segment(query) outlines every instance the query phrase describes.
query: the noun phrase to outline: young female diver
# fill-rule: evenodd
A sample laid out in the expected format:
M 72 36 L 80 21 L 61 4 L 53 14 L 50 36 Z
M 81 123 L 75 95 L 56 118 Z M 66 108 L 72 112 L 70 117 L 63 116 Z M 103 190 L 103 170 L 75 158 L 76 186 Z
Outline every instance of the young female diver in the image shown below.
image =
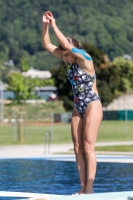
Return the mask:
M 84 50 L 83 50 L 81 45 L 78 41 L 71 37 L 65 37 L 59 29 L 56 24 L 53 14 L 49 11 L 44 13 L 42 20 L 42 43 L 44 48 L 50 53 L 54 56 L 64 61 L 67 65 L 67 76 L 69 80 L 72 85 L 73 94 L 74 98 L 74 107 L 72 113 L 71 126 L 72 138 L 74 145 L 74 150 L 76 157 L 76 161 L 80 179 L 81 185 L 81 190 L 75 194 L 86 194 L 94 192 L 93 187 L 96 171 L 96 158 L 94 149 L 99 127 L 103 116 L 102 111 L 102 107 L 100 99 L 97 89 L 96 84 L 96 77 L 92 59 L 88 53 Z M 52 44 L 50 39 L 49 32 L 49 25 L 51 26 L 56 36 L 59 43 L 58 47 Z

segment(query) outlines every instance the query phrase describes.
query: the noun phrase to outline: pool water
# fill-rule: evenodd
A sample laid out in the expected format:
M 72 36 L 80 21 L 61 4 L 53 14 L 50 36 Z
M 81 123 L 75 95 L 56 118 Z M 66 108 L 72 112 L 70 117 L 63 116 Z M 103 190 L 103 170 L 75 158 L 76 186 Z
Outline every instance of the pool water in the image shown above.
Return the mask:
M 80 187 L 79 177 L 78 174 L 76 164 L 75 162 L 67 161 L 56 161 L 40 159 L 0 159 L 0 190 L 3 191 L 27 192 L 37 193 L 60 194 L 65 195 L 69 195 L 78 191 Z M 97 171 L 94 185 L 94 189 L 95 193 L 112 192 L 129 191 L 133 190 L 133 163 L 97 163 Z M 10 199 L 5 197 L 0 198 L 2 200 Z

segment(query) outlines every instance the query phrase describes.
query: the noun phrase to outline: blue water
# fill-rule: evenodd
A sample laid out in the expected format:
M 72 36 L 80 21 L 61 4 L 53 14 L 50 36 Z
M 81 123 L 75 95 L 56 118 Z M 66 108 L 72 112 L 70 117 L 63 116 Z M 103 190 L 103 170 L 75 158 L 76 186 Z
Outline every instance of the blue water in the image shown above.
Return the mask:
M 78 191 L 80 187 L 79 177 L 78 176 L 76 164 L 75 162 L 61 161 L 49 161 L 42 159 L 0 159 L 0 190 L 3 191 L 26 192 L 42 193 L 55 194 L 59 194 L 68 195 Z M 98 163 L 96 176 L 94 186 L 95 193 L 108 192 L 125 191 L 129 191 L 133 190 L 133 163 L 126 164 L 128 163 Z M 0 200 L 11 200 L 11 198 L 1 197 Z

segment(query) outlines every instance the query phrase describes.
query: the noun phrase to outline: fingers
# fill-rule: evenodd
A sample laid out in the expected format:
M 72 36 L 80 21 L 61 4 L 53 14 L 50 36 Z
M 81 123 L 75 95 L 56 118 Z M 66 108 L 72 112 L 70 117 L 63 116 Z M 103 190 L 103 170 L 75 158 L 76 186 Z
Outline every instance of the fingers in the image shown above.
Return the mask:
M 50 11 L 46 11 L 43 15 L 42 20 L 43 23 L 46 23 L 50 24 L 54 18 L 53 15 Z
M 48 23 L 49 25 L 50 21 L 47 16 L 47 12 L 45 12 L 42 17 L 42 22 L 44 23 Z
M 46 14 L 51 17 L 53 17 L 53 14 L 49 11 L 47 11 Z
M 48 12 L 45 12 L 45 16 L 49 19 L 51 20 L 54 19 L 53 15 L 50 11 L 46 11 Z
M 42 21 L 44 23 L 50 23 L 50 20 L 44 15 L 43 14 Z

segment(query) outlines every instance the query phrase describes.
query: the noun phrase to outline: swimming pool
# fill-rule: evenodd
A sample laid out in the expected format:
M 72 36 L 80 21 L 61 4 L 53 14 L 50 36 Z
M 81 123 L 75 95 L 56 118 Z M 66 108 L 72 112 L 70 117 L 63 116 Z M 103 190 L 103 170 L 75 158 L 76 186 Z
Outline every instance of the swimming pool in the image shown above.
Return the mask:
M 29 192 L 33 193 L 37 193 L 58 194 L 67 195 L 71 194 L 75 192 L 79 189 L 80 185 L 77 171 L 76 162 L 66 161 L 47 160 L 45 159 L 37 158 L 31 159 L 27 158 L 25 159 L 0 159 L 0 179 L 1 191 Z M 133 163 L 122 163 L 98 162 L 96 176 L 94 186 L 95 193 L 112 192 L 130 191 L 133 190 Z M 11 200 L 12 198 L 1 197 L 1 200 Z

